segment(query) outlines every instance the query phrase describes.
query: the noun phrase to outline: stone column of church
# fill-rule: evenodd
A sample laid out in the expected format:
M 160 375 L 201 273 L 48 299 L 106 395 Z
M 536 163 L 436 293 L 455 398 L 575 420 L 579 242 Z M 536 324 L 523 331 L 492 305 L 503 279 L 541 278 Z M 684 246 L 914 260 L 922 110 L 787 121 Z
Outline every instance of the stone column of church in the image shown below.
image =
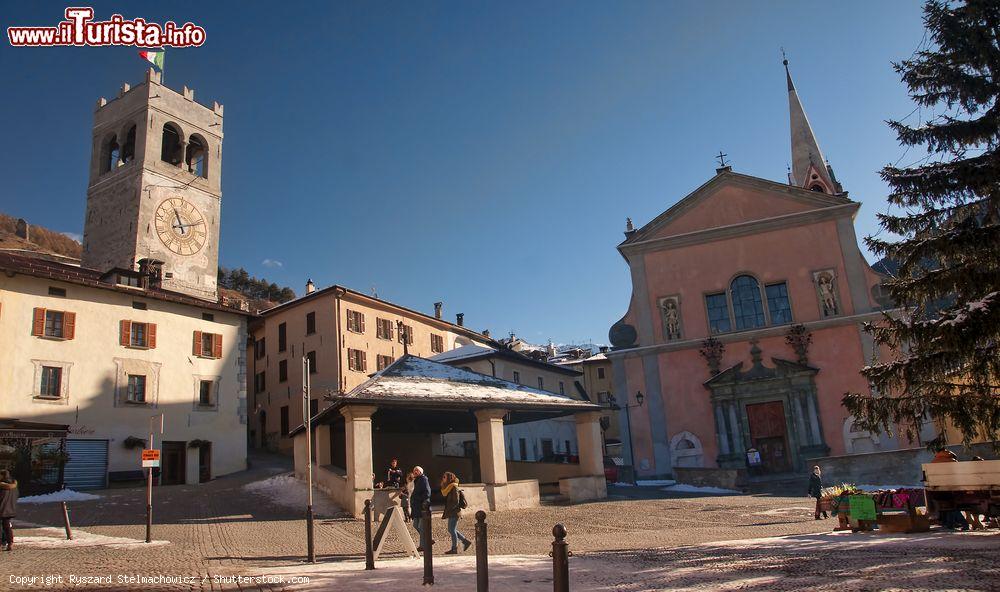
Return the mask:
M 716 436 L 721 454 L 730 454 L 730 436 L 723 413 L 722 407 L 720 403 L 716 402 L 713 406 L 716 429 Z
M 742 453 L 744 447 L 742 427 L 737 417 L 737 403 L 732 402 L 727 404 L 732 440 L 733 451 L 736 452 Z
M 808 416 L 811 428 L 812 428 L 812 443 L 816 445 L 822 444 L 822 435 L 820 429 L 818 413 L 818 406 L 816 403 L 816 393 L 814 390 L 810 390 L 806 395 L 805 399 L 808 407 Z

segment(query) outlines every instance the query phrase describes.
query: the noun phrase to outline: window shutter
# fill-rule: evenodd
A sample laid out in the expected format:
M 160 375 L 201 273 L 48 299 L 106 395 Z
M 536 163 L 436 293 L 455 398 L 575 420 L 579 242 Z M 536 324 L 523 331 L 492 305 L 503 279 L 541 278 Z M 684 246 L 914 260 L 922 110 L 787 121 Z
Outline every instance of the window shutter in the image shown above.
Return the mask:
M 363 313 L 359 313 L 360 321 L 360 332 L 364 333 L 365 331 L 365 316 Z
M 69 340 L 74 339 L 75 335 L 75 312 L 63 312 L 63 338 Z
M 130 337 L 131 321 L 127 320 L 120 320 L 120 345 L 125 346 L 130 346 Z
M 360 366 L 360 370 L 365 371 L 366 369 L 366 352 L 362 350 L 360 352 L 361 363 Z
M 213 347 L 212 356 L 216 358 L 222 358 L 222 334 L 213 334 Z
M 44 336 L 45 320 L 46 308 L 34 308 L 33 322 L 32 327 L 32 336 Z
M 147 346 L 152 349 L 156 347 L 156 325 L 152 323 L 147 323 Z
M 193 355 L 198 356 L 203 356 L 202 345 L 202 339 L 203 333 L 200 331 L 194 331 L 193 336 Z

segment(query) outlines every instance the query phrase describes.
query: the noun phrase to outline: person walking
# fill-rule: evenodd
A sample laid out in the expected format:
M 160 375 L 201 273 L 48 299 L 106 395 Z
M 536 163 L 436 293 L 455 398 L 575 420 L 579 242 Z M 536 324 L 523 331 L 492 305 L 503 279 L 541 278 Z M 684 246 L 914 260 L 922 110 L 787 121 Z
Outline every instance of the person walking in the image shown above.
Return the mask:
M 412 472 L 414 486 L 410 496 L 411 519 L 418 534 L 422 534 L 422 527 L 430 528 L 430 524 L 424 524 L 423 517 L 423 510 L 424 502 L 430 500 L 431 490 L 428 479 L 421 466 L 415 466 Z M 418 547 L 418 551 L 423 551 L 422 546 L 422 537 L 417 540 L 421 543 Z
M 6 468 L 0 471 L 0 548 L 11 551 L 13 547 L 14 537 L 12 525 L 12 520 L 16 514 L 16 505 L 18 497 L 17 481 L 13 479 L 10 473 Z
M 822 482 L 820 466 L 814 466 L 809 482 L 808 491 L 808 496 L 816 498 L 815 513 L 815 520 L 819 520 L 822 512 L 822 518 L 828 518 L 827 512 L 821 506 L 821 502 L 823 486 Z
M 463 553 L 473 544 L 461 533 L 456 529 L 461 516 L 461 496 L 458 477 L 453 472 L 445 472 L 441 479 L 441 493 L 445 500 L 445 506 L 441 518 L 447 520 L 447 528 L 452 540 L 452 547 L 444 554 L 458 554 L 458 541 L 461 540 L 463 544 Z

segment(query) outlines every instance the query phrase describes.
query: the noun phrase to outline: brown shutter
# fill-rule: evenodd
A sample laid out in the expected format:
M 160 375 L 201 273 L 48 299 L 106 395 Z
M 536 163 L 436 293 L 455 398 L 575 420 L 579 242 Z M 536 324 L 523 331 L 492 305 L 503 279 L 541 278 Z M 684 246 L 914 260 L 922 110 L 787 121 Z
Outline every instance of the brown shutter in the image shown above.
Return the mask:
M 193 336 L 193 355 L 198 356 L 203 356 L 202 345 L 202 337 L 203 335 L 201 331 L 194 331 Z
M 32 331 L 32 336 L 44 336 L 46 308 L 34 308 Z
M 212 356 L 216 358 L 222 358 L 222 334 L 213 334 L 213 347 Z
M 359 368 L 363 371 L 366 371 L 366 352 L 362 350 L 360 351 L 361 363 L 361 368 Z
M 365 316 L 362 312 L 360 315 L 360 330 L 363 334 L 365 331 Z
M 147 346 L 152 349 L 156 347 L 156 324 L 151 323 L 147 323 Z
M 130 341 L 131 321 L 127 320 L 120 320 L 120 345 L 125 346 L 130 346 Z
M 69 340 L 74 339 L 75 335 L 75 312 L 63 312 L 63 338 Z

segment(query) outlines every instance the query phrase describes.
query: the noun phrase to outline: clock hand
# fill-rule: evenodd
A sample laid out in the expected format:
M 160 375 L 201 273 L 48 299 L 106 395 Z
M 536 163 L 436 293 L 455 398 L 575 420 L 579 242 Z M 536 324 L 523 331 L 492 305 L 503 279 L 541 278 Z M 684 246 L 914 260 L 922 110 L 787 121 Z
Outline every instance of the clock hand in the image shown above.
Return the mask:
M 179 229 L 181 234 L 185 233 L 184 229 L 184 225 L 181 220 L 178 212 L 176 208 L 174 208 L 175 218 L 178 224 L 173 225 L 173 228 Z

